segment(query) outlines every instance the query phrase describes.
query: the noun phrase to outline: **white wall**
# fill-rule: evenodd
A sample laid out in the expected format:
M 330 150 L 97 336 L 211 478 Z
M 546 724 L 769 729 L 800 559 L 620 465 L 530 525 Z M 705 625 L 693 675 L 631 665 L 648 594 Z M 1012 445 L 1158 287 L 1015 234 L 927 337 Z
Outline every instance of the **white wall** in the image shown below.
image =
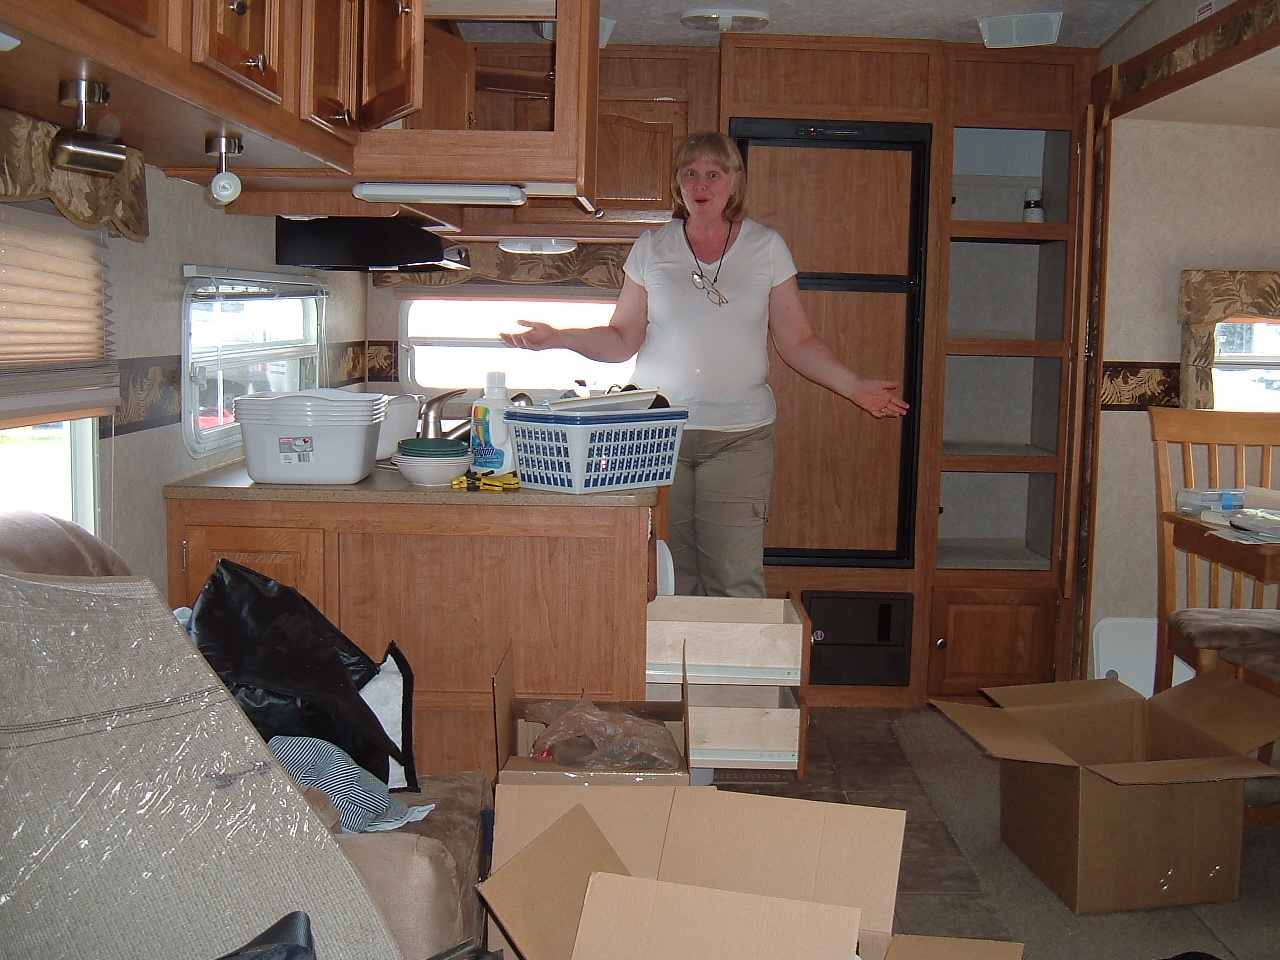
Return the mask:
M 284 273 L 298 271 L 274 265 L 274 218 L 230 215 L 205 203 L 203 188 L 187 182 L 167 179 L 158 170 L 147 167 L 150 236 L 143 244 L 120 238 L 108 239 L 105 259 L 118 358 L 181 356 L 183 264 L 193 264 Z M 101 513 L 99 530 L 138 574 L 149 577 L 166 590 L 165 522 L 162 490 L 163 484 L 241 457 L 238 451 L 195 460 L 185 451 L 180 424 L 125 434 L 101 445 L 100 460 Z M 326 273 L 332 295 L 327 312 L 330 342 L 364 339 L 365 276 L 361 274 Z
M 1276 157 L 1280 154 L 1280 130 L 1120 119 L 1114 122 L 1103 343 L 1104 361 L 1177 361 L 1180 347 L 1176 307 L 1181 270 L 1196 268 L 1255 270 L 1280 268 L 1280 179 L 1275 176 Z M 1156 567 L 1154 467 L 1146 412 L 1112 411 L 1101 415 L 1092 596 L 1092 623 L 1106 617 L 1154 617 L 1156 613 Z

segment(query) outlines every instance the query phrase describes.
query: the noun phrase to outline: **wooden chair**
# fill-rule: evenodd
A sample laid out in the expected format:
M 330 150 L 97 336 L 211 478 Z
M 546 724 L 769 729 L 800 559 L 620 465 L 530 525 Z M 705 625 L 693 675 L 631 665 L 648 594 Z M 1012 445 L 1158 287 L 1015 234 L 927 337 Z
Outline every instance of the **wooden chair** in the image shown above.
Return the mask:
M 1230 542 L 1176 511 L 1179 489 L 1242 489 L 1248 486 L 1273 487 L 1280 476 L 1280 414 L 1150 408 L 1157 488 L 1158 530 L 1158 636 L 1155 691 L 1170 687 L 1175 655 L 1200 672 L 1217 668 L 1280 696 L 1280 545 L 1254 546 Z M 1280 823 L 1280 803 L 1246 810 L 1246 824 Z M 1269 763 L 1272 748 L 1268 745 L 1258 756 Z

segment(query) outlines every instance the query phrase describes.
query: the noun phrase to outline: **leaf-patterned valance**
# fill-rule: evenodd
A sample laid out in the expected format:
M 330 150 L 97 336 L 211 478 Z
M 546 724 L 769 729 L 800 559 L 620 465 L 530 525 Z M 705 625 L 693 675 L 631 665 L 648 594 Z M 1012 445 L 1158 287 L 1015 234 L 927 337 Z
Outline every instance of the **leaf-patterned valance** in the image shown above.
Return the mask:
M 583 243 L 570 253 L 553 255 L 513 254 L 500 250 L 496 243 L 467 243 L 470 270 L 450 270 L 427 272 L 375 272 L 372 284 L 385 287 L 411 285 L 438 287 L 458 284 L 473 279 L 520 284 L 548 284 L 575 281 L 599 288 L 617 290 L 621 288 L 623 277 L 622 265 L 630 249 L 629 244 Z
M 1181 406 L 1189 408 L 1213 408 L 1212 370 L 1215 354 L 1215 328 L 1218 323 L 1237 317 L 1280 318 L 1280 271 L 1187 270 L 1182 272 L 1179 299 L 1179 322 L 1181 326 Z
M 144 164 L 141 151 L 127 147 L 123 170 L 113 177 L 96 176 L 54 168 L 50 161 L 50 143 L 59 130 L 58 126 L 0 107 L 0 202 L 24 202 L 49 199 L 65 218 L 79 227 L 92 230 L 107 225 L 111 233 L 141 242 L 148 238 L 149 226 Z

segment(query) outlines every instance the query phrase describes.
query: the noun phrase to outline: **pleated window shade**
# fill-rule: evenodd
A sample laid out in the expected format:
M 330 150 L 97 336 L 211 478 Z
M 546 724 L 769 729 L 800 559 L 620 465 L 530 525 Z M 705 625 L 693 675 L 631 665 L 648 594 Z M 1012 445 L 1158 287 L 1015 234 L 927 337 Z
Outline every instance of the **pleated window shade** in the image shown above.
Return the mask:
M 38 212 L 0 206 L 0 427 L 112 414 L 119 402 L 118 373 L 112 350 L 102 259 L 103 244 L 99 236 Z

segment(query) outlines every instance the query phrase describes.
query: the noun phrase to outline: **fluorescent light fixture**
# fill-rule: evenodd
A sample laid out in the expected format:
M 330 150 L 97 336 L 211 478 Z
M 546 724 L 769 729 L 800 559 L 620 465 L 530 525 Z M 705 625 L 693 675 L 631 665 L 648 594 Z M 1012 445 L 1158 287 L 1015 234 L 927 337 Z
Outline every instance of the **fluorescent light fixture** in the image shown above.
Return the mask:
M 524 205 L 527 198 L 524 190 L 515 185 L 503 184 L 400 183 L 391 182 L 357 183 L 352 190 L 353 195 L 359 199 L 370 202 L 427 203 L 512 206 Z
M 21 41 L 20 39 L 6 33 L 0 32 L 0 52 L 8 52 L 20 45 Z
M 532 238 L 503 238 L 498 241 L 498 248 L 502 251 L 514 254 L 538 254 L 553 255 L 566 254 L 574 251 L 578 245 L 576 241 L 561 239 L 530 237 Z
M 978 18 L 978 22 L 985 46 L 989 48 L 1011 48 L 1054 44 L 1057 40 L 1063 14 L 1059 12 L 1049 13 L 1034 13 Z

